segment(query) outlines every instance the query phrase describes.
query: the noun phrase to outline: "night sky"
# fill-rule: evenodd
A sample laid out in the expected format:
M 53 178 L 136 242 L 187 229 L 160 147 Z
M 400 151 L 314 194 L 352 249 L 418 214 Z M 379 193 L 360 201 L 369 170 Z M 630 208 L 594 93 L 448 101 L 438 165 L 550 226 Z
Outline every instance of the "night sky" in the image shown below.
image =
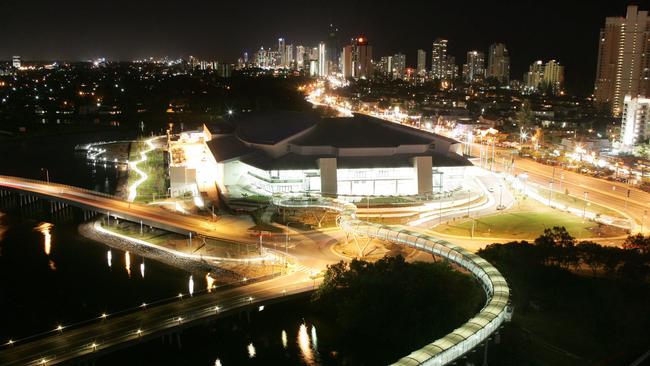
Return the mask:
M 275 45 L 278 37 L 284 36 L 288 43 L 310 45 L 326 38 L 328 25 L 331 21 L 339 27 L 342 41 L 360 33 L 366 35 L 374 48 L 374 57 L 399 52 L 407 54 L 407 64 L 414 65 L 416 50 L 421 47 L 430 53 L 432 41 L 438 36 L 450 39 L 450 49 L 459 64 L 465 62 L 465 52 L 470 49 L 487 50 L 489 44 L 498 41 L 505 42 L 511 54 L 513 77 L 519 79 L 533 60 L 555 58 L 565 65 L 568 89 L 582 94 L 591 92 L 595 70 L 598 34 L 606 16 L 624 15 L 629 1 L 615 0 L 578 1 L 574 0 L 518 1 L 353 1 L 324 0 L 320 1 L 241 1 L 135 0 L 85 1 L 0 0 L 0 59 L 8 60 L 15 53 L 27 60 L 78 60 L 104 56 L 112 60 L 128 60 L 151 56 L 185 57 L 191 54 L 200 58 L 233 61 L 244 51 L 252 52 L 261 45 L 267 47 Z M 650 0 L 633 2 L 643 9 L 650 9 Z

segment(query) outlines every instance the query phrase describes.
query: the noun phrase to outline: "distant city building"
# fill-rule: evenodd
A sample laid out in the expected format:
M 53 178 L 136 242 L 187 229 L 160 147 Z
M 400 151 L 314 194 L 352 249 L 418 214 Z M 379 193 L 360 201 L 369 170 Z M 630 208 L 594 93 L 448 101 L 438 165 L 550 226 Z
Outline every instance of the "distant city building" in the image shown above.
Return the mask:
M 564 66 L 555 60 L 550 60 L 545 64 L 541 61 L 537 60 L 531 65 L 528 72 L 524 75 L 525 91 L 530 93 L 542 90 L 546 91 L 550 89 L 554 93 L 562 93 L 564 86 Z
M 418 76 L 425 76 L 426 74 L 426 51 L 422 50 L 423 49 L 418 49 L 417 54 L 417 66 L 416 71 Z
M 373 70 L 372 53 L 372 47 L 364 37 L 360 36 L 352 40 L 350 45 L 343 47 L 341 61 L 343 68 L 343 73 L 344 77 L 352 77 L 356 79 L 361 78 L 369 78 L 372 74 Z
M 483 52 L 475 51 L 469 51 L 467 54 L 466 64 L 463 65 L 463 78 L 465 82 L 470 83 L 474 83 L 483 82 L 485 75 L 485 56 Z
M 12 66 L 15 68 L 20 68 L 21 66 L 21 56 L 13 56 L 12 61 Z
M 448 40 L 439 38 L 434 41 L 432 48 L 432 61 L 431 70 L 433 78 L 441 79 L 445 79 L 448 66 L 447 49 Z
M 621 114 L 625 96 L 649 95 L 650 87 L 650 18 L 647 11 L 638 11 L 638 7 L 630 4 L 627 8 L 626 17 L 606 17 L 605 27 L 601 29 L 600 34 L 597 70 L 594 92 L 595 99 L 597 103 L 610 105 L 612 113 L 617 117 Z
M 650 138 L 650 99 L 641 97 L 632 97 L 628 95 L 624 98 L 624 102 L 622 114 L 621 137 L 621 148 L 625 151 L 633 151 L 635 145 L 645 142 Z
M 379 62 L 377 63 L 376 68 L 382 75 L 386 76 L 390 76 L 392 75 L 393 65 L 393 56 L 384 56 L 382 57 L 381 57 Z
M 340 66 L 342 73 L 345 78 L 351 78 L 353 73 L 352 66 L 352 59 L 353 45 L 348 45 L 343 48 L 341 54 L 341 66 Z
M 279 63 L 275 66 L 279 66 L 284 67 L 287 63 L 286 50 L 285 39 L 283 38 L 279 38 L 278 40 L 278 44 L 277 51 L 279 55 Z
M 533 92 L 538 91 L 544 77 L 544 66 L 542 60 L 535 61 L 529 68 L 529 70 L 524 76 L 524 84 L 525 90 L 529 92 Z
M 291 69 L 295 69 L 296 67 L 295 65 L 294 48 L 293 44 L 291 44 L 286 46 L 285 51 L 285 62 L 283 66 Z
M 270 62 L 269 51 L 264 49 L 262 46 L 255 54 L 255 62 L 256 66 L 262 68 L 266 68 L 270 67 Z
M 405 77 L 406 65 L 406 55 L 399 53 L 392 56 L 392 75 L 393 79 L 402 79 Z
M 319 65 L 318 60 L 310 60 L 309 65 L 309 73 L 310 77 L 318 77 L 319 69 Z
M 555 60 L 551 60 L 544 65 L 543 87 L 547 88 L 551 88 L 554 93 L 559 93 L 563 90 L 564 86 L 564 66 L 560 65 L 560 63 Z
M 328 76 L 328 67 L 327 50 L 325 42 L 321 42 L 318 47 L 318 76 L 320 77 L 324 77 Z
M 456 65 L 456 61 L 454 56 L 447 56 L 447 59 L 444 72 L 444 76 L 443 79 L 450 80 L 454 80 L 458 78 L 458 66 Z
M 510 70 L 510 58 L 506 46 L 502 43 L 494 43 L 489 48 L 487 78 L 492 78 L 505 85 L 509 84 Z
M 341 72 L 339 65 L 340 62 L 341 44 L 339 37 L 339 30 L 334 24 L 330 24 L 329 29 L 327 41 L 327 46 L 328 68 L 330 73 L 336 73 Z
M 296 48 L 296 67 L 299 71 L 306 67 L 305 66 L 305 62 L 306 56 L 308 60 L 308 58 L 306 54 L 306 50 L 304 46 L 300 45 L 299 44 Z

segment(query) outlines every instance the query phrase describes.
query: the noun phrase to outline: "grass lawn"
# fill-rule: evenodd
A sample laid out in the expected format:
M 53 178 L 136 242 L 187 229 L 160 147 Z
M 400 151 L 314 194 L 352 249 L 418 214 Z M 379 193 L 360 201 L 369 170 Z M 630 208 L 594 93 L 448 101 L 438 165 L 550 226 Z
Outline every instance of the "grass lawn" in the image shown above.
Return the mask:
M 155 149 L 147 154 L 147 160 L 138 164 L 138 168 L 148 175 L 148 179 L 143 182 L 138 186 L 137 191 L 136 202 L 149 202 L 153 201 L 153 197 L 159 198 L 166 197 L 168 184 L 167 181 L 167 168 L 165 156 L 166 153 L 160 149 Z M 139 141 L 131 144 L 130 160 L 139 160 L 140 156 L 140 151 L 145 150 L 146 146 L 143 142 Z M 130 170 L 128 176 L 127 187 L 129 187 L 141 177 L 137 172 Z
M 603 225 L 588 220 L 584 220 L 580 217 L 553 209 L 547 207 L 537 203 L 527 202 L 522 207 L 488 216 L 480 217 L 474 221 L 474 236 L 483 237 L 522 239 L 531 239 L 543 234 L 544 229 L 556 226 L 564 226 L 575 238 L 584 238 L 597 237 L 599 230 Z M 471 236 L 472 220 L 466 220 L 461 222 L 445 224 L 435 227 L 435 231 L 443 234 L 463 236 Z M 623 235 L 623 230 L 607 227 L 615 235 Z

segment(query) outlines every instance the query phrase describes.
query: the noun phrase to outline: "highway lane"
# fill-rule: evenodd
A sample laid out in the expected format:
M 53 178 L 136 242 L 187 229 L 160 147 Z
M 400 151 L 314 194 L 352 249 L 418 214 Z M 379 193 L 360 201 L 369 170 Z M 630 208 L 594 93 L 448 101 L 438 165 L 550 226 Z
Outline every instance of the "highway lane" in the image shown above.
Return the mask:
M 293 294 L 311 291 L 316 283 L 305 273 L 297 272 L 292 274 L 261 282 L 234 288 L 215 289 L 212 293 L 191 297 L 187 295 L 183 298 L 169 303 L 139 310 L 129 314 L 108 318 L 103 320 L 99 316 L 96 323 L 72 329 L 64 329 L 60 334 L 56 332 L 49 336 L 22 344 L 18 343 L 10 347 L 6 345 L 0 352 L 0 364 L 9 366 L 14 365 L 33 365 L 42 364 L 43 359 L 49 365 L 96 352 L 101 352 L 112 347 L 122 346 L 127 343 L 158 336 L 163 332 L 175 327 L 189 325 L 189 322 L 201 320 L 240 308 L 249 307 L 254 310 L 265 301 Z
M 504 171 L 507 167 L 508 162 L 514 158 L 514 165 L 513 174 L 518 175 L 524 173 L 528 173 L 528 181 L 536 183 L 548 188 L 550 182 L 554 181 L 553 190 L 562 193 L 568 188 L 570 194 L 582 198 L 586 191 L 588 201 L 622 212 L 626 216 L 632 219 L 635 223 L 633 231 L 639 231 L 642 226 L 646 235 L 650 230 L 650 194 L 621 182 L 614 182 L 585 175 L 566 170 L 558 166 L 555 167 L 539 163 L 530 159 L 519 157 L 511 154 L 510 150 L 495 148 L 496 163 L 494 167 L 495 171 Z M 481 144 L 472 144 L 472 155 L 480 156 Z M 487 155 L 492 157 L 491 146 Z M 483 144 L 483 149 L 487 152 L 487 146 Z M 627 199 L 628 188 L 631 194 Z M 506 166 L 502 164 L 506 161 Z

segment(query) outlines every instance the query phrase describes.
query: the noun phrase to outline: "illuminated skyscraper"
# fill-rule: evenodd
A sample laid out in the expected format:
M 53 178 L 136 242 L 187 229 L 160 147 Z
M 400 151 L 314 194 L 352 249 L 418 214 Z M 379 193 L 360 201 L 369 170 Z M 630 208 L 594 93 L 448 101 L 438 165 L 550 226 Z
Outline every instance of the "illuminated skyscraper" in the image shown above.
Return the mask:
M 488 60 L 487 77 L 492 78 L 503 84 L 509 84 L 510 66 L 510 58 L 506 46 L 501 43 L 495 43 L 490 46 L 489 51 Z
M 596 102 L 609 105 L 613 114 L 618 117 L 622 112 L 625 96 L 649 95 L 650 87 L 650 18 L 647 11 L 638 11 L 638 6 L 630 5 L 627 9 L 626 17 L 606 17 L 605 26 L 600 33 L 598 60 L 594 94 Z
M 278 66 L 285 66 L 287 63 L 286 56 L 286 52 L 285 39 L 283 38 L 279 38 L 278 41 L 278 46 L 277 51 L 279 55 L 279 62 L 275 65 Z
M 391 68 L 393 80 L 394 79 L 403 79 L 405 75 L 406 65 L 406 57 L 404 54 L 398 53 L 399 54 L 395 54 L 392 58 L 392 70 Z
M 367 39 L 363 37 L 358 37 L 351 40 L 351 44 L 347 46 L 343 47 L 341 61 L 343 68 L 343 74 L 345 77 L 362 78 L 367 78 L 371 77 L 373 72 L 372 55 L 372 46 L 368 44 Z
M 485 56 L 483 52 L 475 51 L 469 51 L 467 54 L 467 58 L 466 63 L 463 67 L 463 77 L 465 82 L 470 83 L 474 83 L 483 81 L 485 74 Z
M 21 56 L 13 56 L 12 59 L 12 66 L 15 68 L 20 68 L 21 66 Z
M 417 67 L 416 71 L 419 76 L 424 76 L 426 73 L 426 51 L 422 50 L 423 49 L 418 49 L 417 54 Z
M 353 45 L 348 45 L 342 48 L 341 57 L 340 68 L 342 73 L 345 78 L 349 78 L 352 77 L 352 51 Z
M 525 90 L 529 92 L 533 92 L 538 90 L 542 82 L 544 75 L 544 66 L 542 61 L 538 60 L 533 63 L 529 68 L 528 72 L 524 74 Z
M 650 139 L 650 99 L 639 97 L 632 97 L 628 95 L 624 99 L 624 105 L 622 113 L 621 136 L 621 148 L 625 151 L 633 151 L 636 145 Z
M 447 75 L 448 64 L 447 53 L 447 46 L 448 42 L 446 39 L 442 39 L 438 38 L 433 44 L 432 51 L 432 62 L 431 69 L 433 78 L 442 79 L 446 79 Z
M 339 61 L 341 49 L 341 43 L 339 39 L 339 30 L 334 24 L 330 24 L 329 29 L 327 41 L 327 54 L 329 66 L 329 72 L 335 73 L 340 71 L 339 68 Z
M 296 65 L 297 69 L 301 70 L 305 67 L 305 63 L 306 51 L 305 47 L 299 44 L 296 48 Z
M 543 83 L 544 87 L 551 88 L 554 93 L 558 93 L 562 91 L 564 86 L 564 66 L 560 65 L 560 63 L 555 60 L 549 60 L 544 66 Z
M 328 67 L 327 50 L 326 45 L 324 42 L 320 42 L 318 48 L 318 76 L 320 77 L 324 77 L 328 76 Z

